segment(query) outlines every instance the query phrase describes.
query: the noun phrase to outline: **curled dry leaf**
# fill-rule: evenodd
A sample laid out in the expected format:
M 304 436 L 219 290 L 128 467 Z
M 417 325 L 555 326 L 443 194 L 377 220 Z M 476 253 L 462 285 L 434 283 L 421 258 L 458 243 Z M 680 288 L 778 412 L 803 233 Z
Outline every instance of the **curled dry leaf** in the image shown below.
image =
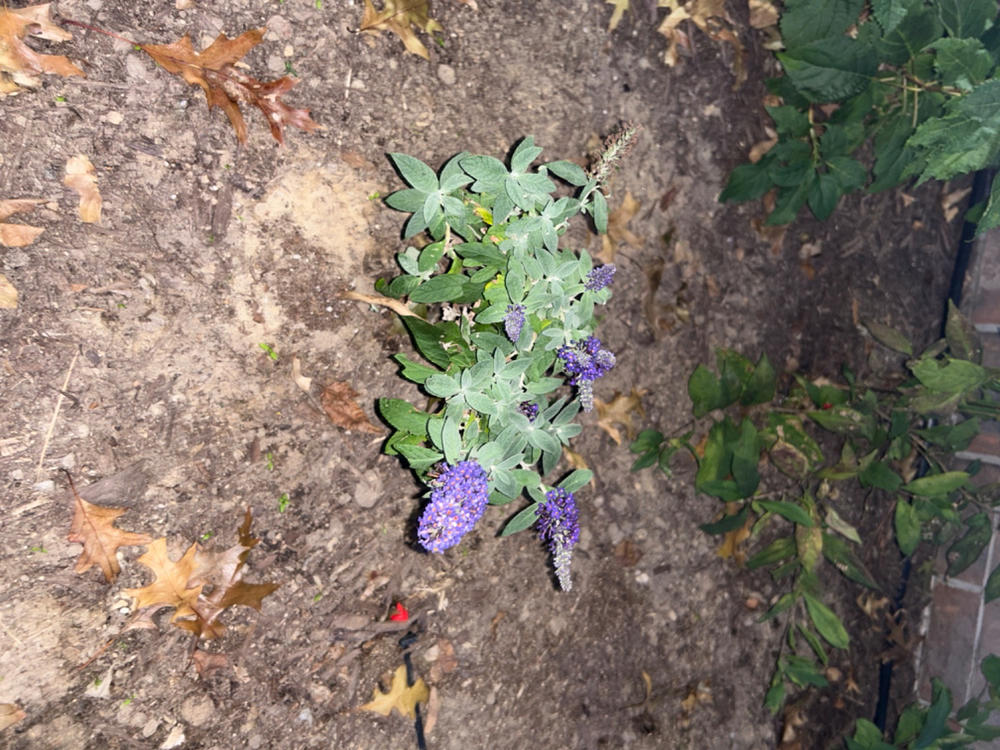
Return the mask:
M 11 247 L 18 247 L 30 245 L 45 229 L 27 225 L 4 223 L 2 222 L 12 214 L 33 210 L 36 206 L 46 202 L 42 199 L 9 199 L 0 201 L 0 245 Z
M 379 295 L 374 295 L 351 291 L 346 291 L 341 296 L 345 298 L 374 305 L 387 307 L 401 316 L 420 317 L 408 308 L 402 301 Z
M 64 184 L 78 193 L 80 199 L 79 214 L 81 221 L 87 223 L 96 223 L 100 221 L 102 206 L 102 198 L 97 187 L 97 179 L 93 165 L 86 155 L 80 154 L 68 159 L 66 165 L 66 175 L 64 179 Z
M 338 426 L 350 430 L 356 430 L 376 434 L 382 434 L 383 430 L 371 422 L 356 401 L 359 394 L 346 382 L 338 381 L 325 386 L 321 396 L 321 404 L 325 412 L 332 422 Z
M 142 45 L 142 49 L 170 73 L 181 76 L 189 84 L 200 86 L 206 95 L 209 108 L 217 106 L 225 111 L 241 144 L 247 141 L 247 128 L 239 106 L 241 102 L 255 106 L 261 110 L 267 119 L 273 137 L 280 143 L 284 143 L 284 125 L 290 125 L 308 131 L 313 131 L 322 127 L 310 118 L 308 109 L 289 108 L 281 99 L 297 82 L 288 76 L 269 82 L 260 81 L 235 68 L 235 63 L 261 42 L 266 29 L 251 29 L 233 40 L 221 33 L 210 46 L 201 52 L 195 52 L 187 35 L 175 42 L 165 45 Z
M 622 442 L 622 436 L 615 424 L 620 424 L 625 427 L 627 436 L 631 439 L 635 431 L 632 421 L 632 415 L 636 413 L 644 415 L 641 398 L 647 391 L 633 388 L 629 396 L 617 392 L 612 400 L 606 403 L 596 397 L 594 402 L 598 415 L 597 425 L 606 432 L 619 446 Z
M 150 536 L 124 531 L 113 526 L 113 522 L 128 509 L 94 505 L 82 499 L 70 479 L 74 503 L 74 513 L 70 531 L 67 537 L 68 541 L 82 544 L 84 548 L 75 566 L 75 573 L 83 573 L 96 564 L 100 567 L 108 583 L 112 583 L 120 572 L 120 567 L 116 555 L 118 547 L 150 544 L 152 540 Z
M 606 0 L 607 3 L 615 6 L 610 19 L 607 30 L 610 34 L 617 27 L 624 13 L 629 7 L 629 0 Z
M 25 44 L 24 37 L 30 35 L 52 41 L 67 41 L 73 36 L 52 22 L 49 13 L 50 2 L 9 11 L 5 6 L 0 9 L 0 95 L 16 92 L 22 87 L 35 88 L 41 84 L 39 74 L 52 73 L 64 76 L 84 76 L 83 71 L 73 64 L 65 56 L 40 54 Z
M 628 225 L 640 207 L 640 203 L 627 191 L 621 205 L 609 214 L 607 224 L 607 233 L 601 236 L 602 244 L 601 251 L 594 255 L 604 263 L 613 263 L 619 246 L 626 244 L 638 249 L 642 244 L 642 240 L 629 229 Z
M 425 46 L 418 38 L 412 27 L 420 29 L 429 34 L 443 29 L 438 22 L 429 17 L 428 0 L 384 0 L 382 11 L 376 10 L 371 0 L 365 0 L 365 7 L 360 26 L 360 31 L 375 34 L 381 31 L 389 31 L 397 35 L 404 44 L 406 50 L 429 61 L 429 54 Z

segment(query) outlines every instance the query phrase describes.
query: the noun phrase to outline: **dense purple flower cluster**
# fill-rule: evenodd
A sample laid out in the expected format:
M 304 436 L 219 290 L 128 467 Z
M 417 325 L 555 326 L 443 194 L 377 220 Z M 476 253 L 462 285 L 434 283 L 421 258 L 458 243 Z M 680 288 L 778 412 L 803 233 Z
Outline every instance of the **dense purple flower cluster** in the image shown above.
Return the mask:
M 569 383 L 578 387 L 581 405 L 584 411 L 590 411 L 593 407 L 593 381 L 605 375 L 615 364 L 616 360 L 613 353 L 601 348 L 601 342 L 593 335 L 582 341 L 574 341 L 557 349 L 557 356 L 562 360 L 564 369 L 572 376 Z
M 488 500 L 487 473 L 475 460 L 461 462 L 446 468 L 432 484 L 431 498 L 418 523 L 418 541 L 429 552 L 442 552 L 458 543 L 465 534 L 472 529 L 484 513 Z
M 529 401 L 524 401 L 519 404 L 518 411 L 523 415 L 528 418 L 529 422 L 533 422 L 536 418 L 539 411 L 539 407 L 537 403 Z
M 593 291 L 598 291 L 610 285 L 613 279 L 616 269 L 615 264 L 610 263 L 592 269 L 587 275 L 584 285 L 586 290 Z
M 540 504 L 537 514 L 537 524 L 540 538 L 546 542 L 552 555 L 556 574 L 562 589 L 569 591 L 572 586 L 570 572 L 572 549 L 578 541 L 580 532 L 578 512 L 573 494 L 562 488 L 556 488 L 546 493 L 546 501 Z
M 507 308 L 504 318 L 504 326 L 506 335 L 512 342 L 516 343 L 520 336 L 521 330 L 525 321 L 525 306 L 518 304 L 510 304 Z

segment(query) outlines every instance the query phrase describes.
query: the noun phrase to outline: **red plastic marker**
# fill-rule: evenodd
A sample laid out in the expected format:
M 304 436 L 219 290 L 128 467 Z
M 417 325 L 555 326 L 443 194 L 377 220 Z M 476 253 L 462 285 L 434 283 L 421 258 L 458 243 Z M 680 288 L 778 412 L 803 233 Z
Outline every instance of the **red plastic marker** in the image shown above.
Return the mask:
M 397 602 L 395 605 L 395 612 L 389 616 L 389 621 L 395 621 L 404 622 L 409 619 L 409 615 L 408 611 L 401 603 Z

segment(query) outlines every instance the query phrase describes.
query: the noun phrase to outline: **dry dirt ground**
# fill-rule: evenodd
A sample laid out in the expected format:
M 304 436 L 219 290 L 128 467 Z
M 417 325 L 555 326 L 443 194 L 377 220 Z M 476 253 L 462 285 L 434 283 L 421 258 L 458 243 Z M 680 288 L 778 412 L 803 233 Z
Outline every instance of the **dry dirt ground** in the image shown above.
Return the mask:
M 206 109 L 203 95 L 124 42 L 74 27 L 72 41 L 41 46 L 80 61 L 86 79 L 47 76 L 41 89 L 0 100 L 0 198 L 45 198 L 49 203 L 16 219 L 46 229 L 30 247 L 0 250 L 0 271 L 20 292 L 18 309 L 0 310 L 0 498 L 0 703 L 17 703 L 27 716 L 0 736 L 10 748 L 416 748 L 412 721 L 357 710 L 403 660 L 396 631 L 381 626 L 397 600 L 407 605 L 419 637 L 411 648 L 414 668 L 436 691 L 428 748 L 763 748 L 777 745 L 779 728 L 761 705 L 781 631 L 758 623 L 747 598 L 769 599 L 778 590 L 766 575 L 737 570 L 696 527 L 717 512 L 716 500 L 693 494 L 689 464 L 672 477 L 627 471 L 632 458 L 588 417 L 574 447 L 596 472 L 595 484 L 578 492 L 584 529 L 574 560 L 573 592 L 556 590 L 545 550 L 531 533 L 496 538 L 510 510 L 492 509 L 465 543 L 441 556 L 422 554 L 412 543 L 419 487 L 395 459 L 380 455 L 381 436 L 333 426 L 317 400 L 325 384 L 347 381 L 373 422 L 376 397 L 410 395 L 389 357 L 412 346 L 388 311 L 341 298 L 392 274 L 403 217 L 376 199 L 402 186 L 385 153 L 408 152 L 435 166 L 460 149 L 501 156 L 522 136 L 532 134 L 549 159 L 585 160 L 589 149 L 622 118 L 643 126 L 635 149 L 611 184 L 613 209 L 629 191 L 639 203 L 599 335 L 620 363 L 598 386 L 600 399 L 641 388 L 645 414 L 635 425 L 677 428 L 687 420 L 686 376 L 721 345 L 829 376 L 846 360 L 862 375 L 883 364 L 856 324 L 859 317 L 898 325 L 919 344 L 933 339 L 947 283 L 956 227 L 941 216 L 939 187 L 846 201 L 826 224 L 802 220 L 776 243 L 751 229 L 761 205 L 721 206 L 715 200 L 727 173 L 764 134 L 763 79 L 773 63 L 746 22 L 745 4 L 729 3 L 745 51 L 749 80 L 734 92 L 733 51 L 692 30 L 692 50 L 675 69 L 666 67 L 653 2 L 639 3 L 612 35 L 605 31 L 612 6 L 593 0 L 436 0 L 431 11 L 444 28 L 427 61 L 406 53 L 396 37 L 357 34 L 361 0 L 218 0 L 175 11 L 172 3 L 60 0 L 55 12 L 148 43 L 168 43 L 188 33 L 199 50 L 220 34 L 267 26 L 268 34 L 244 59 L 259 79 L 296 71 L 301 81 L 284 99 L 311 111 L 322 132 L 289 131 L 279 149 L 257 111 L 247 111 L 250 141 L 240 148 L 223 113 Z M 259 612 L 237 607 L 225 636 L 204 648 L 228 655 L 225 666 L 199 678 L 188 635 L 161 618 L 156 629 L 122 631 L 132 614 L 125 590 L 150 583 L 140 547 L 122 548 L 122 575 L 108 586 L 97 569 L 73 573 L 80 546 L 66 541 L 74 503 L 63 468 L 92 502 L 128 507 L 120 527 L 166 539 L 175 559 L 196 539 L 211 549 L 229 546 L 249 504 L 261 542 L 250 554 L 247 579 L 281 583 Z M 834 660 L 862 686 L 860 695 L 838 684 L 810 700 L 804 747 L 821 747 L 871 710 L 881 633 L 861 616 L 849 591 L 838 604 L 859 646 Z M 94 162 L 104 205 L 100 224 L 82 224 L 62 179 L 65 160 L 82 152 Z M 881 509 L 858 509 L 873 534 L 867 560 L 891 589 L 895 553 Z M 600 246 L 581 224 L 565 240 L 570 246 Z M 292 376 L 294 360 L 313 384 L 307 393 Z

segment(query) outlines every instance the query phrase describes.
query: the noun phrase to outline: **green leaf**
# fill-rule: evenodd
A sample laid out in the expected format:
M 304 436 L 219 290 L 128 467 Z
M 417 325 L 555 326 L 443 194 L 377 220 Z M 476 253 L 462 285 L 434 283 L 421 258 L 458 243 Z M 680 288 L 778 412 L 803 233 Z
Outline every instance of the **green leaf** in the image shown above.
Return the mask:
M 719 379 L 707 368 L 703 365 L 699 364 L 688 380 L 688 391 L 693 407 L 693 413 L 696 418 L 701 418 L 711 411 L 727 406 L 732 401 L 727 401 L 723 394 Z
M 911 342 L 901 333 L 897 330 L 893 328 L 874 321 L 864 321 L 864 326 L 878 342 L 891 349 L 910 356 L 913 356 L 913 348 Z
M 978 37 L 982 35 L 990 21 L 996 17 L 997 11 L 997 3 L 993 0 L 935 0 L 939 17 L 951 36 L 956 37 Z
M 786 693 L 784 683 L 780 675 L 776 674 L 765 696 L 764 706 L 773 714 L 776 714 L 780 709 L 784 703 Z
M 922 0 L 871 0 L 874 17 L 881 27 L 883 34 L 888 34 L 894 30 L 912 8 L 922 6 Z
M 822 536 L 823 544 L 823 554 L 829 562 L 835 566 L 842 575 L 849 579 L 874 590 L 882 590 L 860 558 L 849 545 L 840 538 L 825 532 Z
M 903 555 L 908 556 L 914 552 L 921 539 L 921 522 L 913 505 L 904 498 L 897 498 L 894 517 L 894 524 L 897 542 Z
M 398 453 L 405 457 L 411 469 L 418 471 L 422 471 L 435 464 L 441 461 L 444 457 L 442 453 L 426 446 L 409 443 L 399 443 L 394 446 Z
M 823 687 L 827 686 L 828 682 L 816 664 L 809 660 L 793 654 L 786 657 L 786 662 L 784 672 L 787 678 L 799 686 L 806 686 Z
M 863 187 L 868 177 L 867 169 L 856 160 L 848 156 L 834 156 L 827 159 L 826 163 L 829 171 L 839 187 L 840 193 L 844 194 Z
M 409 380 L 418 384 L 424 383 L 429 376 L 440 373 L 440 370 L 409 359 L 404 353 L 398 353 L 393 357 L 401 366 L 401 376 Z
M 443 369 L 447 369 L 451 361 L 448 353 L 440 343 L 444 335 L 444 331 L 436 326 L 416 317 L 407 316 L 402 318 L 402 321 L 409 331 L 418 350 L 429 362 Z
M 741 164 L 732 170 L 724 188 L 718 196 L 718 201 L 722 203 L 731 201 L 738 202 L 743 202 L 757 199 L 764 195 L 773 185 L 766 163 L 762 160 L 756 163 Z
M 879 61 L 871 49 L 845 36 L 835 36 L 811 42 L 802 46 L 790 47 L 788 52 L 776 54 L 786 73 L 798 90 L 813 102 L 827 102 L 842 101 L 860 92 L 867 87 L 877 71 Z
M 932 746 L 934 742 L 947 734 L 948 730 L 946 725 L 952 704 L 950 690 L 939 680 L 935 677 L 932 681 L 932 704 L 927 713 L 923 727 L 913 746 L 914 750 L 921 750 Z
M 961 312 L 951 299 L 949 299 L 946 322 L 945 335 L 951 353 L 957 358 L 978 363 L 982 356 L 982 343 L 975 328 L 971 323 Z
M 608 208 L 606 198 L 600 190 L 595 190 L 593 194 L 593 219 L 596 231 L 600 234 L 607 234 Z
M 903 486 L 902 490 L 918 496 L 930 497 L 944 495 L 966 485 L 969 474 L 963 471 L 951 471 L 939 474 L 927 476 L 915 479 Z
M 438 179 L 434 171 L 421 161 L 411 156 L 400 153 L 390 153 L 389 156 L 398 171 L 406 182 L 416 189 L 428 193 L 433 193 L 439 189 Z
M 1000 657 L 994 654 L 990 654 L 983 659 L 980 665 L 981 672 L 987 681 L 994 690 L 1000 691 Z
M 751 570 L 785 560 L 796 554 L 796 547 L 794 539 L 790 536 L 776 539 L 748 560 L 745 566 Z
M 629 448 L 632 453 L 645 453 L 658 450 L 663 441 L 664 437 L 662 433 L 656 430 L 650 429 L 644 429 L 639 433 L 634 441 L 630 444 Z
M 762 354 L 748 380 L 744 382 L 742 392 L 740 396 L 740 403 L 745 406 L 750 406 L 769 402 L 774 398 L 777 376 L 773 366 L 765 354 Z
M 386 196 L 384 202 L 390 207 L 396 210 L 411 213 L 415 213 L 421 211 L 426 198 L 426 192 L 412 188 L 408 188 L 402 190 L 396 191 Z
M 422 436 L 427 436 L 427 422 L 430 415 L 418 410 L 405 400 L 392 398 L 379 398 L 377 404 L 380 415 L 395 429 L 415 435 Z
M 902 479 L 885 463 L 881 461 L 873 461 L 864 467 L 858 475 L 858 479 L 864 487 L 875 487 L 892 492 L 899 488 L 902 483 Z
M 788 105 L 781 106 L 770 106 L 765 108 L 774 121 L 777 133 L 790 138 L 799 138 L 807 135 L 811 127 L 808 116 L 796 107 Z
M 575 492 L 592 480 L 593 476 L 593 472 L 588 469 L 577 469 L 560 482 L 558 486 L 569 492 Z
M 917 5 L 912 8 L 895 28 L 884 36 L 876 45 L 880 56 L 888 63 L 902 65 L 918 55 L 921 51 L 941 37 L 942 27 L 931 9 Z
M 808 527 L 812 527 L 816 525 L 807 511 L 800 505 L 784 501 L 774 501 L 760 500 L 755 502 L 768 511 L 775 513 L 796 524 Z
M 531 527 L 537 520 L 537 515 L 539 507 L 539 503 L 535 503 L 525 508 L 512 517 L 505 526 L 500 535 L 501 537 L 508 536 Z
M 534 160 L 542 153 L 543 149 L 534 145 L 533 136 L 527 136 L 519 141 L 511 157 L 511 171 L 515 173 L 523 173 L 527 171 Z
M 756 429 L 750 419 L 745 419 L 740 426 L 740 434 L 733 447 L 733 452 L 731 473 L 742 498 L 753 494 L 759 484 L 760 478 L 757 468 L 760 459 L 761 443 Z
M 804 593 L 803 595 L 808 613 L 815 627 L 822 637 L 835 648 L 846 649 L 849 644 L 849 637 L 839 617 L 827 606 L 810 594 Z
M 496 158 L 484 155 L 472 155 L 461 159 L 459 163 L 463 169 L 476 180 L 470 188 L 473 192 L 495 194 L 501 191 L 508 174 L 506 166 Z M 507 217 L 498 218 L 496 209 L 494 211 L 493 222 L 498 223 Z
M 951 546 L 947 553 L 948 567 L 948 575 L 953 576 L 958 575 L 972 565 L 981 555 L 989 543 L 992 536 L 992 525 L 987 512 L 979 512 L 964 520 L 967 527 L 966 534 Z
M 979 39 L 944 38 L 936 41 L 934 47 L 936 52 L 934 63 L 942 84 L 959 88 L 969 92 L 978 84 L 987 79 L 995 64 L 992 57 Z
M 742 527 L 746 522 L 751 507 L 746 503 L 737 513 L 725 516 L 718 521 L 711 523 L 700 525 L 699 529 L 708 534 L 713 535 L 717 535 L 726 533 Z
M 588 178 L 586 173 L 581 167 L 574 163 L 562 160 L 547 163 L 543 166 L 550 172 L 571 185 L 579 187 L 586 185 Z
M 464 291 L 462 277 L 455 275 L 438 275 L 424 282 L 409 293 L 409 298 L 411 302 L 423 303 L 427 304 L 453 301 L 459 298 Z
M 793 187 L 783 187 L 778 192 L 775 207 L 765 222 L 765 226 L 773 226 L 787 224 L 795 219 L 799 211 L 806 202 L 813 182 L 816 178 L 816 171 L 810 168 L 806 171 L 802 182 Z
M 454 378 L 445 374 L 436 374 L 427 378 L 424 384 L 425 389 L 432 395 L 442 398 L 448 398 L 458 393 L 461 387 L 458 381 Z
M 787 48 L 791 49 L 805 45 L 815 41 L 842 35 L 857 19 L 864 6 L 863 0 L 810 0 L 809 2 L 787 3 L 786 8 L 780 19 L 780 28 L 782 41 Z
M 981 366 L 967 360 L 947 358 L 943 361 L 929 359 L 922 359 L 913 364 L 910 369 L 920 382 L 932 391 L 954 394 L 962 393 L 985 384 L 990 378 L 989 372 Z
M 820 220 L 825 220 L 832 214 L 842 194 L 840 187 L 835 177 L 827 171 L 826 173 L 818 173 L 816 179 L 812 181 L 807 200 L 808 206 L 816 218 Z

